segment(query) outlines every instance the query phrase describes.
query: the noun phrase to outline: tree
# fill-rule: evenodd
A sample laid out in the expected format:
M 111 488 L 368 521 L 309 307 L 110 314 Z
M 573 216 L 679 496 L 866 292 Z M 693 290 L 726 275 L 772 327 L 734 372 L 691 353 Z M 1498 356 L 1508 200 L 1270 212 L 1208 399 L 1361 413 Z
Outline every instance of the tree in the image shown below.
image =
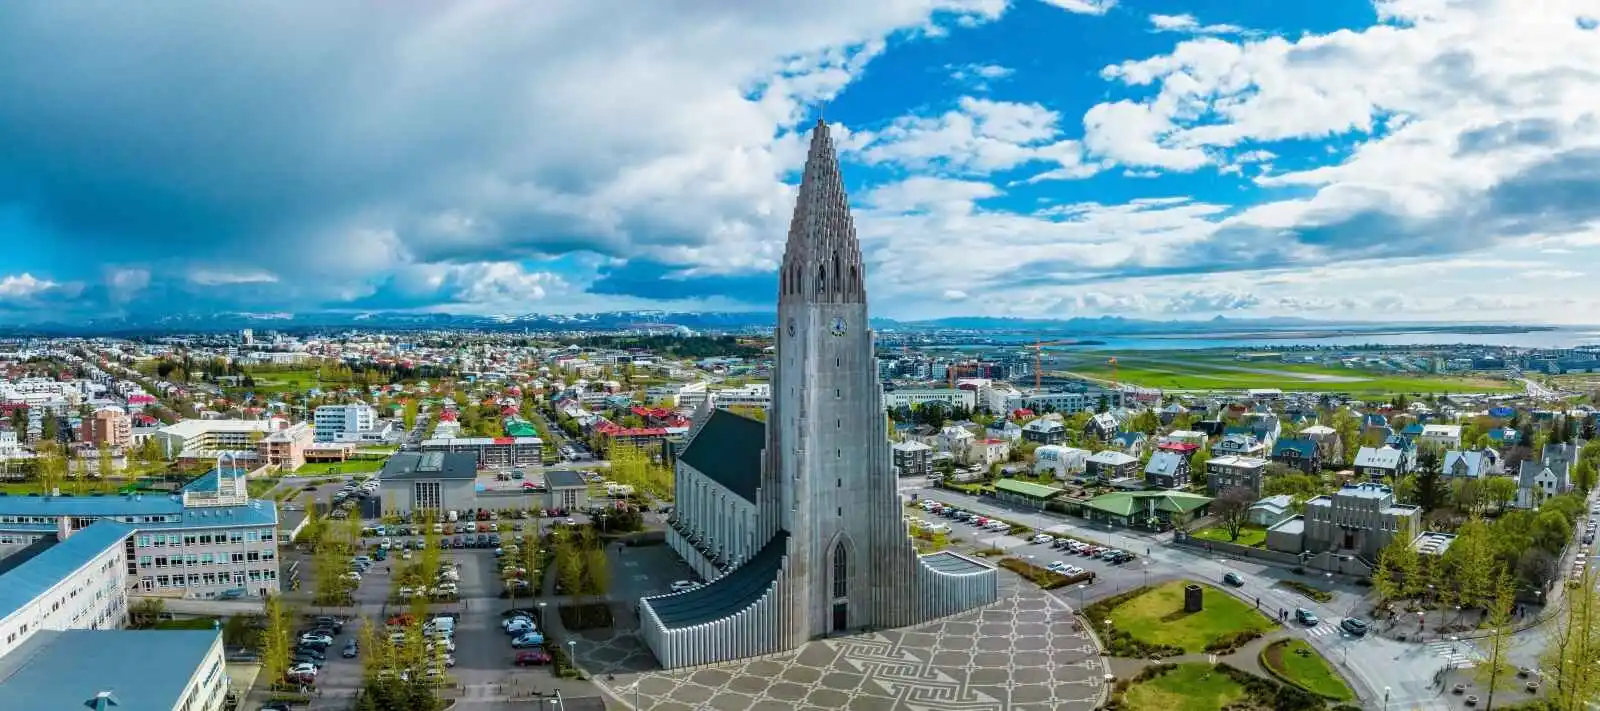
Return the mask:
M 1236 486 L 1223 490 L 1211 504 L 1210 511 L 1228 531 L 1231 541 L 1237 541 L 1243 527 L 1248 520 L 1248 512 L 1255 499 L 1254 493 L 1247 488 L 1240 486 Z
M 1497 508 L 1502 510 L 1514 501 L 1518 491 L 1516 481 L 1509 477 L 1494 477 L 1487 480 L 1485 487 L 1487 500 L 1493 502 Z
M 1208 443 L 1203 445 L 1192 454 L 1189 463 L 1190 469 L 1192 476 L 1197 474 L 1203 476 L 1206 472 L 1207 462 L 1212 458 Z
M 1412 596 L 1421 585 L 1419 573 L 1421 565 L 1420 555 L 1411 545 L 1414 535 L 1408 522 L 1402 524 L 1396 534 L 1384 548 L 1379 551 L 1376 569 L 1372 577 L 1373 585 L 1383 599 L 1402 599 Z
M 1360 423 L 1357 417 L 1347 408 L 1341 408 L 1332 416 L 1330 426 L 1334 429 L 1341 442 L 1341 447 L 1344 454 L 1344 463 L 1349 463 L 1357 450 L 1360 442 Z
M 1508 688 L 1516 684 L 1515 669 L 1510 657 L 1513 640 L 1514 587 L 1508 576 L 1502 574 L 1495 577 L 1489 588 L 1492 594 L 1486 599 L 1487 618 L 1490 631 L 1489 637 L 1480 641 L 1479 645 L 1486 657 L 1475 670 L 1477 681 L 1487 690 L 1486 710 L 1493 708 L 1494 696 L 1497 690 Z
M 1447 485 L 1442 476 L 1442 465 L 1440 456 L 1436 448 L 1424 446 L 1418 454 L 1417 461 L 1415 500 L 1426 514 L 1445 505 L 1449 493 Z
M 1445 568 L 1447 583 L 1442 586 L 1445 595 L 1463 606 L 1486 605 L 1493 595 L 1495 581 L 1506 571 L 1499 559 L 1493 533 L 1483 520 L 1475 517 L 1462 526 L 1441 561 Z
M 1577 585 L 1568 590 L 1563 606 L 1555 620 L 1546 627 L 1548 638 L 1544 653 L 1540 660 L 1540 675 L 1552 708 L 1561 711 L 1581 711 L 1600 696 L 1600 592 L 1595 589 L 1600 580 L 1593 571 L 1587 571 Z
M 264 627 L 261 638 L 262 646 L 262 672 L 271 685 L 276 685 L 282 683 L 289 666 L 292 643 L 292 615 L 280 595 L 268 593 L 264 602 Z

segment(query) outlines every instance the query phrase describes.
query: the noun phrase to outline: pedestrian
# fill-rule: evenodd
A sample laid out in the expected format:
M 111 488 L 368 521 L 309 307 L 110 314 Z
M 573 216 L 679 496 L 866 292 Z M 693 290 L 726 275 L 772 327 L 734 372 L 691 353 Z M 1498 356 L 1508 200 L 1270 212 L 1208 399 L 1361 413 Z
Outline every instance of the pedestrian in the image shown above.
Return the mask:
M 1255 597 L 1255 606 L 1257 610 L 1259 610 L 1261 606 L 1261 601 L 1259 597 Z

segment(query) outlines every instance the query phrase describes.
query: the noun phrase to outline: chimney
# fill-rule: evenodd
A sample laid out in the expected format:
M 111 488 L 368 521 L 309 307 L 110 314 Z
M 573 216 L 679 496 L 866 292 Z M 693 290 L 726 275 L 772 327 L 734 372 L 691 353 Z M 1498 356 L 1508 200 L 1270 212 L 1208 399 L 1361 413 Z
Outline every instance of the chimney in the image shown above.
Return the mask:
M 57 528 L 56 535 L 58 543 L 66 541 L 72 534 L 70 523 L 70 517 L 63 515 L 57 517 Z

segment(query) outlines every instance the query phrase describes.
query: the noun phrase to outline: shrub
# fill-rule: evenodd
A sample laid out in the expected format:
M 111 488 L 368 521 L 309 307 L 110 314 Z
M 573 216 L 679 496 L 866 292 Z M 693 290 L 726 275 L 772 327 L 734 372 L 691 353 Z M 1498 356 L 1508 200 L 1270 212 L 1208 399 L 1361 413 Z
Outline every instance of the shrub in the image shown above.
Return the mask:
M 1306 597 L 1315 601 L 1324 603 L 1330 601 L 1333 596 L 1328 592 L 1299 581 L 1284 581 L 1280 584 L 1287 588 L 1294 590 Z
M 1258 630 L 1242 630 L 1228 635 L 1212 642 L 1205 647 L 1206 652 L 1222 655 L 1231 654 L 1252 641 L 1262 636 Z
M 1095 574 L 1088 572 L 1073 576 L 1069 576 L 1046 569 L 1016 558 L 1005 558 L 1000 561 L 1000 566 L 1018 574 L 1044 589 L 1055 589 L 1084 580 L 1092 580 Z

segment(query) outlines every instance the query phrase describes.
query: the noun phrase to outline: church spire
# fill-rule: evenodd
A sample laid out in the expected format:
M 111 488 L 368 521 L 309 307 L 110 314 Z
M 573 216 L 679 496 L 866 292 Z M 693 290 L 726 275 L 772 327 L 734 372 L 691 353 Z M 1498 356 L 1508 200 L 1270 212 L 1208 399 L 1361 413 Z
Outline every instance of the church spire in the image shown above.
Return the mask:
M 787 241 L 780 279 L 780 302 L 804 301 L 822 303 L 865 303 L 863 264 L 834 145 L 827 124 L 819 119 L 814 129 Z

